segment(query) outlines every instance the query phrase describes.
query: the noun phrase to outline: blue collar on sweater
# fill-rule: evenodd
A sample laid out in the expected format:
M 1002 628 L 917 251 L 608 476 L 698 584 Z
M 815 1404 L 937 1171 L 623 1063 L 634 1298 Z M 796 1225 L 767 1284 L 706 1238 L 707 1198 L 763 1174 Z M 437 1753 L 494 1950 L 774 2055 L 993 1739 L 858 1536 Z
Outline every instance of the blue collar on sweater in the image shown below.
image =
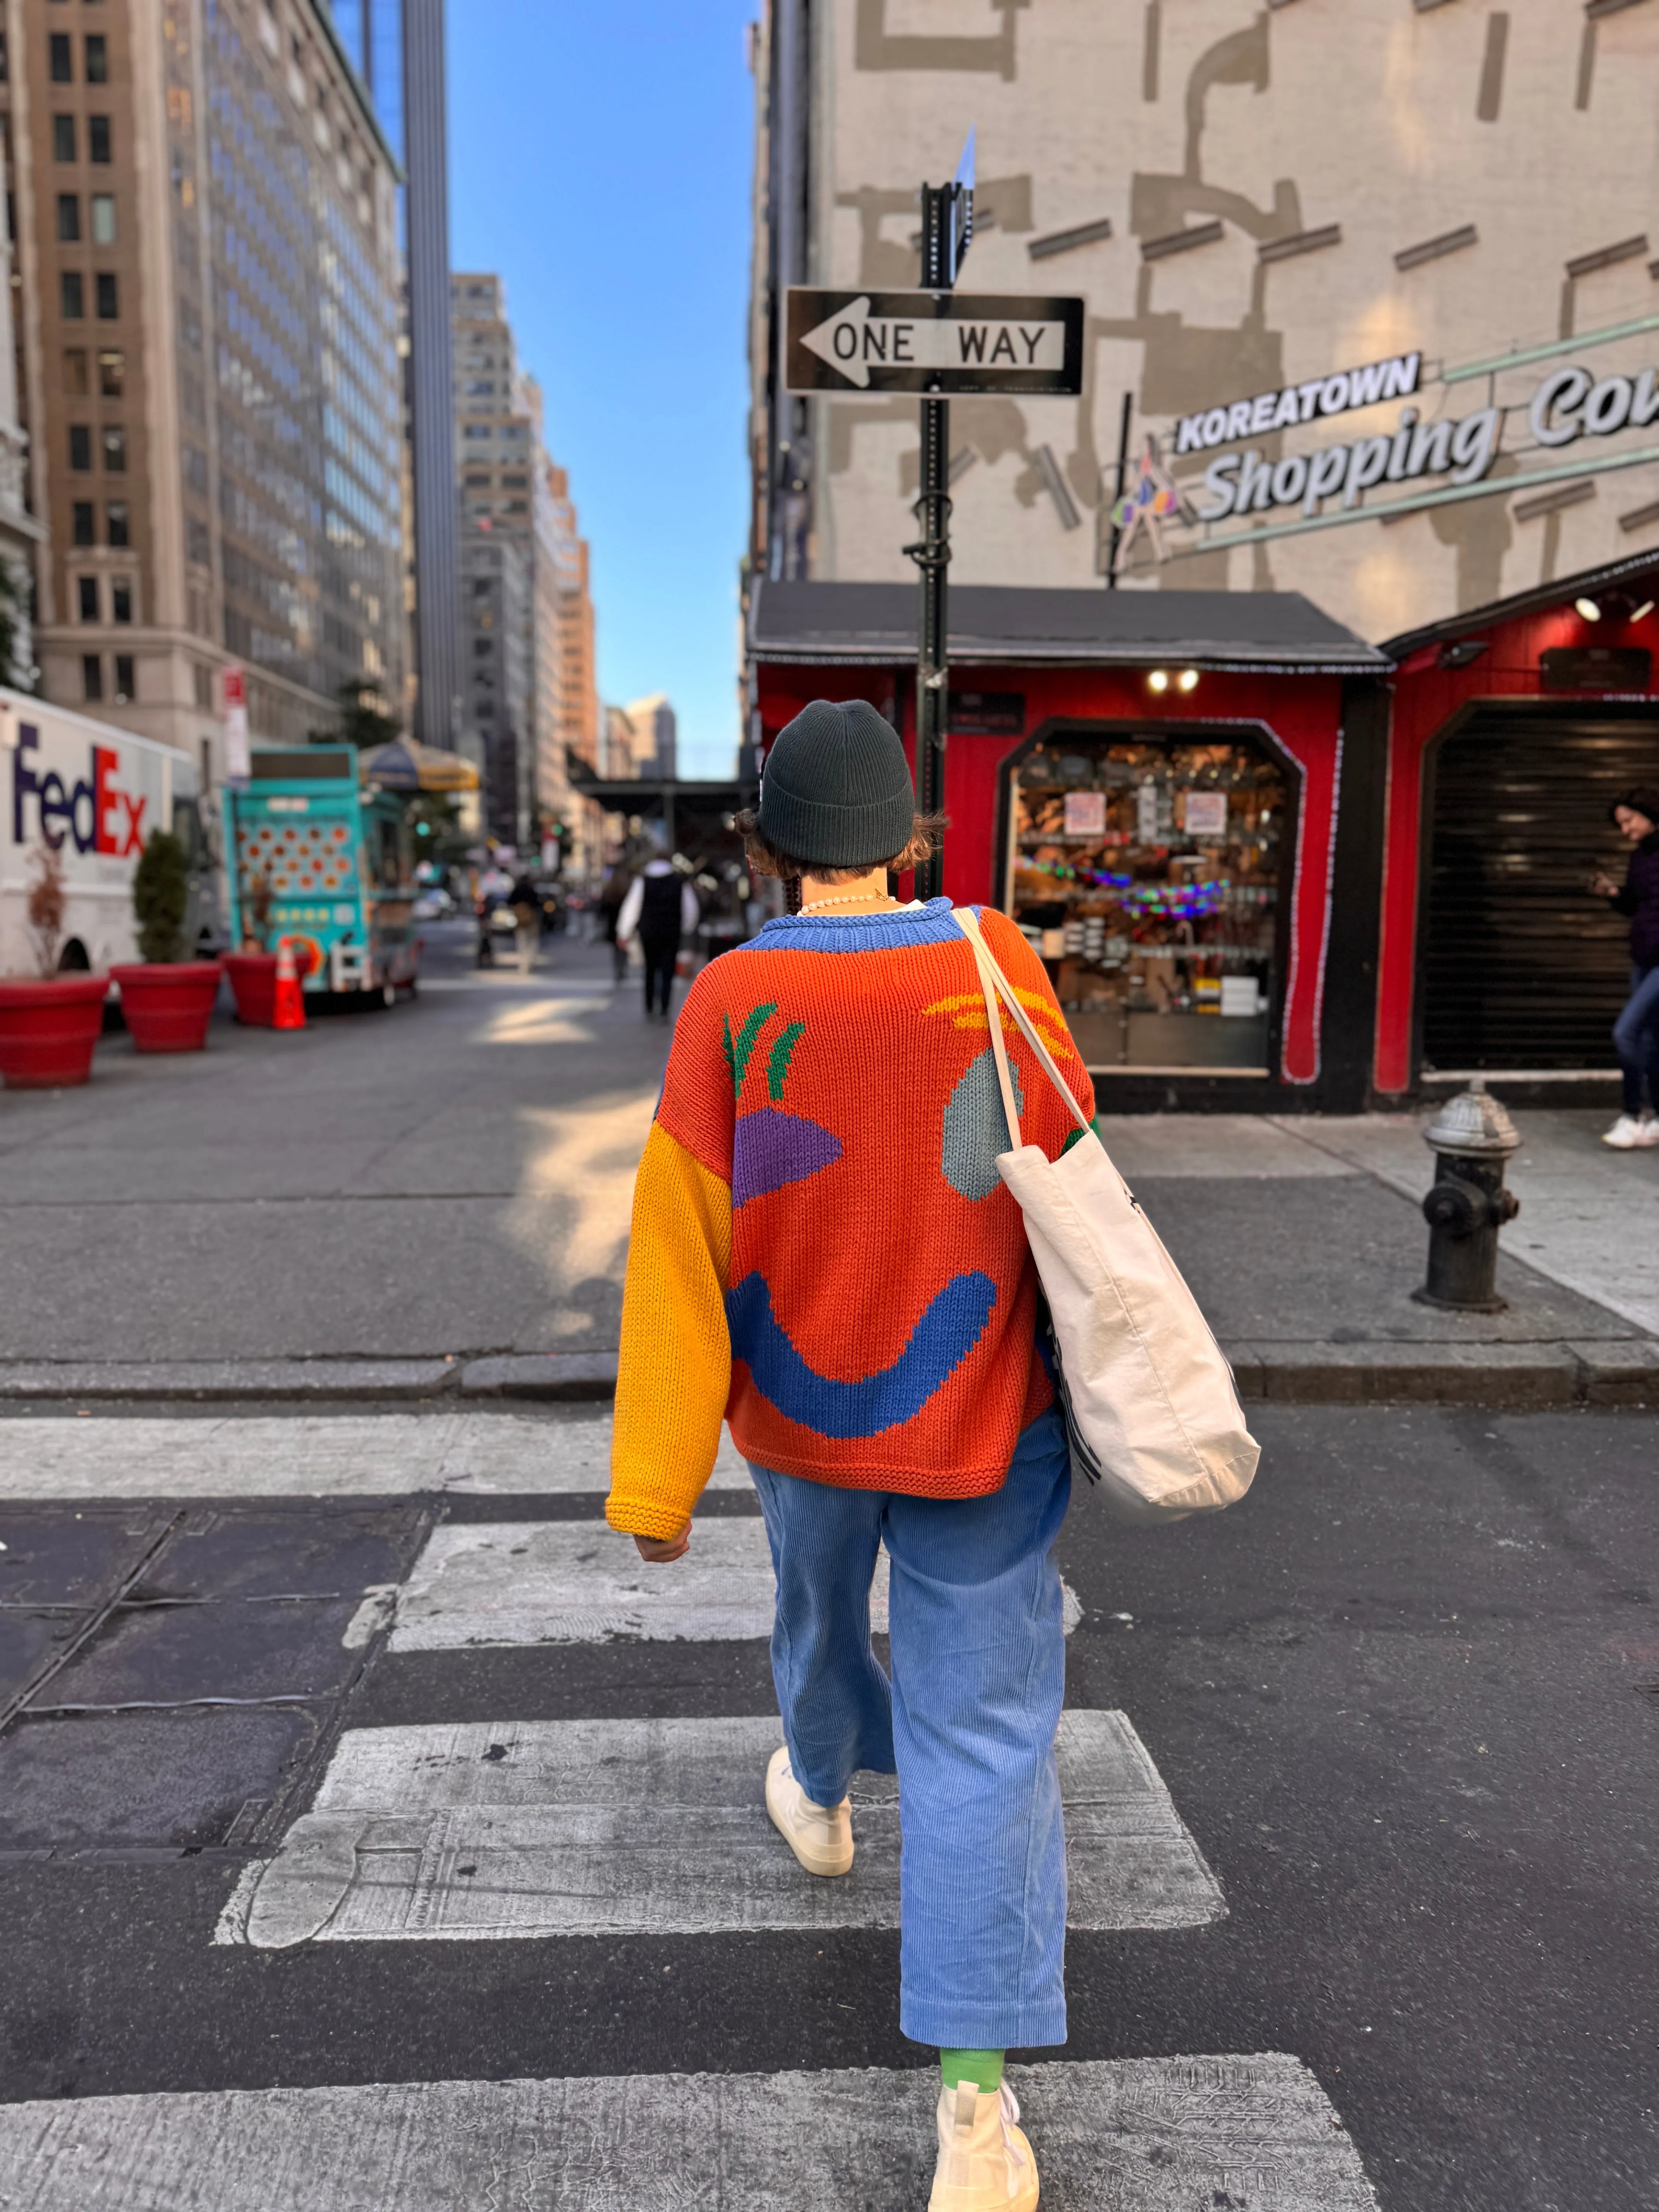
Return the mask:
M 807 950 L 839 953 L 901 949 L 962 940 L 962 933 L 951 919 L 951 902 L 943 896 L 931 900 L 918 910 L 870 915 L 787 915 L 768 921 L 757 936 L 739 951 Z

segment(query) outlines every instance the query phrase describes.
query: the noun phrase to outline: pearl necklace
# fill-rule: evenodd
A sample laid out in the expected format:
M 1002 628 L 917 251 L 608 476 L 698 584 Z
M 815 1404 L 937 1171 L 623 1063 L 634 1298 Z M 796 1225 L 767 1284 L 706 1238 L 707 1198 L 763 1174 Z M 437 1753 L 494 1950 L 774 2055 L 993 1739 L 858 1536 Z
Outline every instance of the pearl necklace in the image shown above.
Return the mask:
M 884 894 L 865 893 L 805 902 L 799 910 L 804 914 L 838 907 L 858 905 L 878 898 L 883 900 L 884 907 L 896 908 L 898 903 Z

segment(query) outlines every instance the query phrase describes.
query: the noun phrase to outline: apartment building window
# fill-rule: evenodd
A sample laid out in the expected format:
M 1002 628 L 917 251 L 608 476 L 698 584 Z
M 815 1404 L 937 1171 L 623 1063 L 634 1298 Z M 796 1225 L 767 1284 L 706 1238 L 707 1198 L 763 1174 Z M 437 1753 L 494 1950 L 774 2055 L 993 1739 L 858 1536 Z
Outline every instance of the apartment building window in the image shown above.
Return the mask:
M 193 563 L 204 568 L 210 567 L 211 551 L 210 534 L 206 524 L 193 517 L 188 517 L 186 520 L 187 538 L 187 557 Z
M 102 442 L 105 471 L 111 473 L 124 473 L 126 469 L 126 441 L 125 428 L 118 426 L 106 426 L 102 431 Z
M 63 357 L 63 390 L 67 396 L 85 397 L 88 392 L 88 355 L 84 349 L 66 349 Z
M 112 580 L 111 620 L 118 624 L 131 624 L 132 621 L 132 588 L 131 577 L 118 576 Z
M 77 580 L 79 618 L 83 622 L 96 623 L 100 620 L 99 581 L 95 575 L 82 575 Z
M 103 695 L 103 676 L 101 658 L 97 653 L 83 655 L 82 659 L 83 693 L 83 699 L 88 702 L 101 701 Z
M 77 160 L 76 118 L 72 115 L 58 114 L 53 116 L 54 160 L 61 163 L 72 163 Z
M 99 352 L 99 387 L 101 397 L 119 398 L 124 396 L 125 382 L 125 354 L 119 349 L 105 349 Z
M 73 472 L 89 472 L 92 465 L 91 441 L 92 433 L 88 425 L 70 425 L 69 434 L 70 466 Z
M 88 34 L 85 40 L 85 60 L 86 81 L 89 83 L 103 84 L 108 82 L 107 42 L 104 34 Z
M 113 245 L 117 237 L 115 199 L 112 194 L 94 194 L 90 199 L 92 242 L 100 245 Z
M 71 40 L 68 33 L 49 33 L 49 79 L 54 83 L 70 83 L 73 82 Z
M 9 83 L 9 52 L 6 33 L 0 29 L 0 84 Z
M 207 665 L 198 663 L 193 665 L 194 695 L 196 706 L 203 711 L 210 711 L 213 707 L 213 672 Z
M 79 242 L 81 236 L 80 206 L 79 196 L 72 193 L 58 194 L 57 204 L 57 234 L 60 243 Z
M 91 501 L 76 501 L 72 507 L 72 536 L 74 544 L 78 547 L 89 546 L 94 544 L 94 507 Z
M 84 316 L 84 286 L 82 276 L 79 271 L 60 271 L 60 302 L 61 314 L 64 319 L 82 319 Z
M 88 160 L 94 164 L 109 165 L 112 161 L 111 118 L 106 115 L 92 115 L 88 118 Z
M 136 695 L 135 665 L 134 656 L 128 654 L 117 654 L 115 658 L 115 693 L 118 702 L 131 701 Z
M 123 501 L 109 501 L 106 506 L 106 543 L 111 548 L 125 549 L 130 545 L 128 503 Z
M 112 272 L 99 272 L 95 277 L 97 313 L 99 319 L 112 320 L 118 319 L 118 291 L 117 276 Z

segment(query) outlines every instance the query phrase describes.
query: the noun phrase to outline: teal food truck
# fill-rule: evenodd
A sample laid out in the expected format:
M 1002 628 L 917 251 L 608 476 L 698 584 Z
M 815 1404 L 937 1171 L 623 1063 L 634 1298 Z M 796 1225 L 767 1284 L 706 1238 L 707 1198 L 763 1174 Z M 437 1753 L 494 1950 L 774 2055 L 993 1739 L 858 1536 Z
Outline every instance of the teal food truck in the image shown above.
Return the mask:
M 392 793 L 361 793 L 357 750 L 348 744 L 252 751 L 248 785 L 223 792 L 230 943 L 275 951 L 286 938 L 294 950 L 303 986 L 313 993 L 373 993 L 390 1006 L 398 989 L 415 990 L 421 944 L 412 927 L 413 881 L 403 802 Z

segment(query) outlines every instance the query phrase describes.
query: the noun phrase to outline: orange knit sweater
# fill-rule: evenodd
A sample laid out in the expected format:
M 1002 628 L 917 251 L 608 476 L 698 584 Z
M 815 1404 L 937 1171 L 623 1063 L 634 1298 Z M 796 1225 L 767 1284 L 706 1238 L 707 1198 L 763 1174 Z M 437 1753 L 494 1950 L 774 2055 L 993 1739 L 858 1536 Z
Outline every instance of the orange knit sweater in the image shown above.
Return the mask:
M 620 1529 L 664 1537 L 682 1528 L 711 1471 L 723 1417 L 744 1455 L 776 1470 L 830 1483 L 942 1498 L 981 1495 L 1000 1486 L 1019 1430 L 1050 1402 L 1053 1389 L 1036 1344 L 1036 1278 L 1018 1208 L 994 1165 L 1009 1141 L 973 955 L 941 898 L 923 908 L 871 917 L 787 916 L 702 971 L 680 1012 L 664 1089 L 637 1182 L 624 1300 L 609 1518 Z M 1038 959 L 1005 916 L 983 914 L 986 941 L 1025 1003 L 1086 1115 L 1093 1092 Z M 1025 1140 L 1057 1157 L 1076 1126 L 1005 1015 Z

